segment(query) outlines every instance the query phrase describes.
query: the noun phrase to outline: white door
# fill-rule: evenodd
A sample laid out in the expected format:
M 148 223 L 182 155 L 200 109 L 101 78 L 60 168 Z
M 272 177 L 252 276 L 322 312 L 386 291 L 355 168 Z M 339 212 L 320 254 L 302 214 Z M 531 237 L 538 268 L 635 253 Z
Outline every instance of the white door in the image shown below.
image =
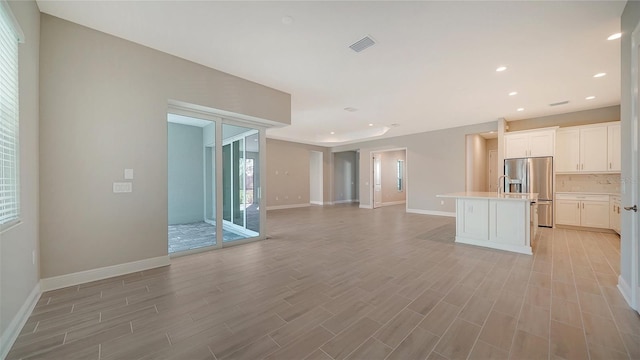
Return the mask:
M 597 127 L 587 128 L 580 130 L 580 156 L 581 160 L 580 171 L 607 171 L 607 162 L 608 158 L 607 153 L 607 139 L 608 135 L 606 126 L 601 126 Z
M 382 203 L 382 191 L 381 176 L 382 178 L 381 169 L 381 154 L 374 154 L 373 159 L 373 174 L 374 182 L 373 180 L 374 196 L 374 203 L 373 208 L 380 207 Z
M 626 211 L 622 212 L 622 223 L 625 227 L 621 229 L 621 246 L 630 245 L 629 251 L 631 259 L 631 270 L 630 283 L 627 284 L 630 289 L 629 298 L 631 307 L 638 311 L 640 307 L 638 303 L 640 283 L 640 268 L 639 264 L 640 254 L 640 233 L 637 206 L 639 202 L 639 185 L 640 181 L 639 170 L 638 140 L 640 135 L 640 23 L 632 34 L 631 69 L 631 118 L 628 128 L 629 134 L 625 134 L 628 140 L 629 147 L 625 149 L 625 154 L 630 154 L 624 164 L 628 166 L 623 173 L 622 195 L 621 206 Z

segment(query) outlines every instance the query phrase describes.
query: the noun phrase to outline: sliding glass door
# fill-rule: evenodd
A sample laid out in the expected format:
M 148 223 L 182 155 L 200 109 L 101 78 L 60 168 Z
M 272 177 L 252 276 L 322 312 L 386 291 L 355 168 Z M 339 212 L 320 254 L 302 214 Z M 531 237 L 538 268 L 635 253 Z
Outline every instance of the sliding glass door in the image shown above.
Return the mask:
M 259 179 L 259 157 L 260 153 L 259 138 L 259 131 L 255 129 L 226 124 L 222 124 L 223 140 L 222 152 L 223 160 L 223 214 L 224 228 L 237 236 L 224 237 L 224 241 L 228 242 L 260 236 Z
M 265 210 L 260 208 L 261 170 L 261 141 L 264 141 L 264 129 L 243 126 L 220 119 L 169 113 L 168 118 L 168 246 L 170 254 L 184 254 L 208 248 L 218 248 L 228 245 L 264 238 L 261 234 L 261 219 L 265 218 Z

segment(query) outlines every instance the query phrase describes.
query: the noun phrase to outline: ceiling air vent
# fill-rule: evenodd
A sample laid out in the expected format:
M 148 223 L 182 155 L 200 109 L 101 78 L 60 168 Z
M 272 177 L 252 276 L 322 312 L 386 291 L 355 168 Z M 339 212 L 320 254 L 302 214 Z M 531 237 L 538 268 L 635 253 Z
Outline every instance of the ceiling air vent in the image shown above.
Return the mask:
M 356 52 L 360 52 L 374 45 L 375 41 L 369 36 L 365 36 L 365 37 L 356 42 L 349 46 L 352 50 Z
M 564 105 L 569 103 L 569 101 L 564 101 L 560 102 L 550 104 L 548 105 L 553 107 L 554 106 Z

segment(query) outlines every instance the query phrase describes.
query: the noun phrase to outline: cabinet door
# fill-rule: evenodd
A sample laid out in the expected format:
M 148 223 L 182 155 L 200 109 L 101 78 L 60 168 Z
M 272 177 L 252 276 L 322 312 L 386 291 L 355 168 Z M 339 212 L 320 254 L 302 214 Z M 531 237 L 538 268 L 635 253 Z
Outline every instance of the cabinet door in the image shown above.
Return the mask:
M 614 198 L 611 198 L 609 202 L 609 216 L 610 228 L 614 230 L 616 229 L 616 222 L 617 210 Z
M 599 228 L 609 228 L 609 202 L 605 201 L 581 201 L 581 214 L 580 218 L 581 222 L 581 226 Z
M 555 130 L 545 130 L 547 131 L 533 132 L 529 134 L 529 156 L 531 157 L 554 156 L 555 134 Z
M 526 134 L 514 134 L 510 135 L 504 135 L 505 145 L 505 158 L 522 158 L 528 156 L 529 144 L 528 146 L 529 136 Z
M 577 128 L 573 130 L 559 130 L 556 134 L 556 145 L 555 147 L 556 155 L 554 159 L 557 172 L 575 172 L 579 171 L 580 157 L 580 132 Z
M 580 130 L 580 157 L 581 161 L 580 168 L 581 171 L 607 171 L 608 160 L 607 149 L 608 151 L 607 141 L 608 135 L 607 130 L 607 126 L 602 126 L 598 127 L 593 127 L 585 128 Z
M 489 203 L 490 214 L 489 215 L 489 240 L 495 242 L 522 246 L 526 246 L 526 223 L 530 220 L 525 216 L 527 208 L 530 204 L 522 201 L 511 201 L 491 200 Z
M 608 126 L 608 171 L 621 171 L 621 128 L 619 124 Z
M 580 226 L 580 201 L 574 200 L 556 200 L 556 224 L 569 225 Z
M 456 227 L 456 235 L 469 238 L 481 240 L 489 240 L 489 199 L 457 199 L 457 206 L 456 210 L 457 214 Z

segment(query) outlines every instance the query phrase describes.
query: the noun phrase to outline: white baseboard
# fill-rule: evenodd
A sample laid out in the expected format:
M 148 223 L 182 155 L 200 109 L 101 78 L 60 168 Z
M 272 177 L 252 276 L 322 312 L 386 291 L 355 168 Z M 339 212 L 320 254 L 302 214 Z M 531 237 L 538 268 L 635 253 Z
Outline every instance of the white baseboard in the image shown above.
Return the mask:
M 43 292 L 94 281 L 145 270 L 170 265 L 170 259 L 168 255 L 131 262 L 84 271 L 58 276 L 47 278 L 41 280 L 41 287 Z
M 413 209 L 409 209 L 405 210 L 409 213 L 414 213 L 418 214 L 431 215 L 440 216 L 453 217 L 457 216 L 455 212 L 451 212 L 435 211 L 431 210 Z
M 407 202 L 405 201 L 397 201 L 393 202 L 385 202 L 380 204 L 380 207 L 389 206 L 397 205 L 401 204 L 405 204 Z
M 321 201 L 310 201 L 310 204 L 315 205 L 319 205 L 321 206 L 325 204 Z
M 276 210 L 287 209 L 296 208 L 309 207 L 310 205 L 310 203 L 305 203 L 301 204 L 297 204 L 285 205 L 269 206 L 268 205 L 267 210 Z
M 634 307 L 632 299 L 632 295 L 631 288 L 626 282 L 622 276 L 620 275 L 618 278 L 618 283 L 617 287 L 620 292 L 621 293 L 625 300 L 629 305 L 631 307 L 635 310 L 639 310 Z
M 17 338 L 36 305 L 42 292 L 40 283 L 37 283 L 34 287 L 29 295 L 0 338 L 0 359 L 5 359 L 10 349 Z
M 359 208 L 366 209 L 373 209 L 373 207 L 369 204 L 361 204 L 360 203 Z

